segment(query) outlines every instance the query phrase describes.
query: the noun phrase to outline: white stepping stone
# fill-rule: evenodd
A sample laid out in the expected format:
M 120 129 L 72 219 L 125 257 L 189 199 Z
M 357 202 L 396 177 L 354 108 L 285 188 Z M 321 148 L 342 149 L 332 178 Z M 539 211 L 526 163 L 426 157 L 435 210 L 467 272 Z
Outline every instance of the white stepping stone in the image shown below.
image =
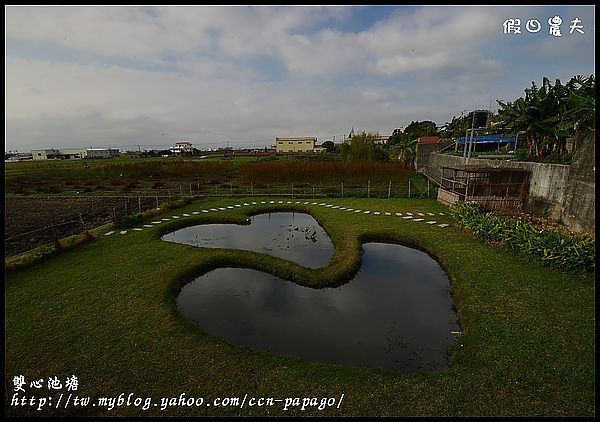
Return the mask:
M 265 204 L 266 202 L 265 201 L 261 201 L 261 204 Z
M 341 207 L 338 209 L 342 210 L 346 210 L 346 207 Z
M 256 202 L 252 202 L 253 205 L 256 205 L 258 203 Z
M 441 228 L 447 227 L 450 225 L 448 224 L 439 224 L 439 227 L 443 227 Z
M 245 203 L 243 203 L 244 206 L 248 206 L 251 204 Z
M 374 215 L 380 215 L 380 212 L 374 212 Z
M 144 225 L 143 226 L 143 227 L 150 228 L 154 227 L 151 225 L 146 224 Z
M 237 204 L 236 203 L 235 207 L 240 207 L 243 205 Z
M 109 236 L 115 233 L 115 231 L 110 231 L 106 233 L 105 232 L 105 236 Z M 152 227 L 151 225 L 150 227 Z
M 310 203 L 309 202 L 305 202 L 302 204 L 306 205 Z
M 361 212 L 361 210 L 356 210 L 353 212 L 357 213 Z
M 368 210 L 363 212 L 365 213 L 363 214 L 368 214 L 371 212 Z
M 291 201 L 287 201 L 286 204 L 291 204 L 292 202 Z
M 222 211 L 226 210 L 226 208 L 219 207 L 218 209 Z
M 190 215 L 186 213 L 183 213 L 182 216 L 187 217 L 191 216 Z
M 123 235 L 127 233 L 127 230 L 123 230 L 125 231 L 120 231 L 120 234 Z
M 279 204 L 282 204 L 284 202 L 282 201 L 278 201 Z
M 325 203 L 321 203 L 317 205 L 323 206 L 326 205 Z
M 327 204 L 326 207 L 333 207 L 333 205 L 329 204 Z
M 413 214 L 409 212 L 405 213 L 410 216 L 413 216 Z
M 347 208 L 346 212 L 347 211 L 353 211 L 353 208 Z
M 270 204 L 274 204 L 276 202 L 272 201 L 269 201 Z
M 133 228 L 134 231 L 143 231 L 143 229 L 141 228 Z
M 192 212 L 193 215 L 197 215 L 200 213 L 197 211 Z
M 420 213 L 416 213 L 420 216 L 424 216 L 426 214 Z
M 226 208 L 228 209 L 232 209 L 235 207 L 231 206 L 227 206 Z
M 151 222 L 151 224 L 160 224 L 163 222 L 161 221 L 155 221 Z
M 295 204 L 300 204 L 300 202 L 299 201 L 295 201 Z
M 178 219 L 181 217 L 177 216 L 172 216 L 173 219 Z
M 401 218 L 405 219 L 411 219 L 414 217 L 410 216 L 405 216 Z
M 436 224 L 436 221 L 427 221 L 427 224 Z
M 387 216 L 391 216 L 391 213 L 389 212 L 385 212 L 386 217 Z
M 416 219 L 411 220 L 417 222 L 424 221 L 424 219 L 420 218 L 416 218 L 418 219 Z
M 338 205 L 334 206 L 333 205 L 332 209 L 336 209 L 341 207 Z
M 438 214 L 443 216 L 445 214 L 441 212 L 438 212 L 440 213 Z
M 162 221 L 169 221 L 172 219 L 168 218 L 162 218 Z
M 397 215 L 395 216 L 402 216 L 402 213 L 398 212 L 394 213 Z
M 312 202 L 311 205 L 317 205 L 317 203 L 316 202 Z
M 202 210 L 202 213 L 207 213 L 210 211 L 206 210 Z
M 212 208 L 209 210 L 216 212 L 218 211 L 218 209 Z
M 434 216 L 434 214 L 429 212 L 428 211 L 427 215 L 432 216 Z

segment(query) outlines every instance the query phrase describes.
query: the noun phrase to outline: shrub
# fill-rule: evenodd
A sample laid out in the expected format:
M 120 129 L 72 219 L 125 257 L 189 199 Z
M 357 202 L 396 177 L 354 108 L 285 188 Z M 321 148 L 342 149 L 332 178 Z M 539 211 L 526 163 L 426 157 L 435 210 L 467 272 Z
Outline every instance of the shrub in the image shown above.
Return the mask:
M 593 273 L 595 269 L 595 239 L 587 234 L 577 234 L 565 233 L 554 230 L 540 229 L 530 222 L 521 218 L 513 218 L 491 213 L 484 213 L 479 203 L 458 201 L 450 209 L 453 217 L 459 225 L 485 241 L 501 242 L 517 255 L 527 258 L 531 261 L 536 261 L 542 265 L 573 273 Z

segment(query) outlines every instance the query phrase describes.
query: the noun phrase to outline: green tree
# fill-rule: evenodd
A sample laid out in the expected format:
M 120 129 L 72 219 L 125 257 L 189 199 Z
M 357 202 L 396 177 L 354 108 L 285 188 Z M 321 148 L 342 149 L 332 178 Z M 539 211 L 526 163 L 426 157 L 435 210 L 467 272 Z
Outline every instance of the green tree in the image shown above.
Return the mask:
M 331 153 L 335 152 L 336 148 L 335 143 L 334 145 L 333 141 L 326 141 L 322 143 L 322 147 L 326 148 L 328 153 L 329 152 Z

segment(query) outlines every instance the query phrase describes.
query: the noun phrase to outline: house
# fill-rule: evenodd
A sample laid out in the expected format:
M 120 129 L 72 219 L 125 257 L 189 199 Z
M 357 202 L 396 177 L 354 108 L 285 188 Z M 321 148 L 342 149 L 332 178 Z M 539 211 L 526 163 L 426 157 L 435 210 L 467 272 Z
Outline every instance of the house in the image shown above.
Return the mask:
M 315 142 L 317 141 L 317 137 L 276 137 L 275 140 L 276 151 L 279 153 L 302 152 L 315 152 Z
M 174 144 L 170 149 L 171 153 L 178 155 L 192 154 L 193 150 L 192 143 L 188 141 L 182 141 Z
M 437 136 L 421 136 L 423 137 L 418 137 L 416 140 L 417 143 L 422 143 L 420 144 L 427 143 L 439 143 L 441 140 L 441 138 Z

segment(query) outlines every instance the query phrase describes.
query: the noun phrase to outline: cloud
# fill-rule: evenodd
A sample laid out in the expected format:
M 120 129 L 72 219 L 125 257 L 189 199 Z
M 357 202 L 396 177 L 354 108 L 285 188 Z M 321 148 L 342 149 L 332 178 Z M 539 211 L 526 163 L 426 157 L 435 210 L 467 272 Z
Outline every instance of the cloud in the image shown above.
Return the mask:
M 181 138 L 190 139 L 197 145 L 270 145 L 276 136 L 296 135 L 331 136 L 349 132 L 351 127 L 384 133 L 415 120 L 448 121 L 466 108 L 487 108 L 491 99 L 519 96 L 531 80 L 581 69 L 580 73 L 593 72 L 593 41 L 570 39 L 553 51 L 549 38 L 508 38 L 502 34 L 502 20 L 506 17 L 524 17 L 563 13 L 563 9 L 471 7 L 400 7 L 384 18 L 361 25 L 355 25 L 370 8 L 331 7 L 8 7 L 6 11 L 6 145 L 8 149 L 88 144 L 112 146 L 175 142 Z

